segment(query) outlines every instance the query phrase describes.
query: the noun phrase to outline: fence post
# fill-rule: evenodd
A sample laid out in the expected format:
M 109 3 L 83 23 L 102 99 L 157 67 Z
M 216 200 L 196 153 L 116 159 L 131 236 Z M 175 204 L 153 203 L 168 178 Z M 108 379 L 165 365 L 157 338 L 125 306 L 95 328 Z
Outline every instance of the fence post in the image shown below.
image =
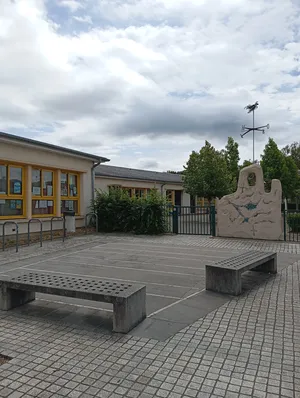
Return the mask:
M 175 207 L 174 206 L 172 214 L 173 222 L 173 232 L 174 234 L 178 234 L 178 209 L 179 208 Z
M 11 221 L 7 221 L 2 224 L 2 243 L 3 247 L 2 249 L 4 252 L 5 248 L 5 227 L 7 224 L 11 224 L 15 225 L 16 239 L 16 252 L 18 252 L 19 242 L 19 233 L 18 224 L 15 222 Z
M 212 236 L 216 236 L 216 223 L 215 210 L 215 206 L 210 206 L 210 216 L 211 230 L 211 234 Z
M 90 212 L 92 213 L 87 213 L 85 216 L 85 234 L 87 234 L 87 223 L 88 225 L 87 220 L 88 216 L 91 216 L 91 220 L 93 218 L 95 218 L 96 233 L 100 232 L 98 230 L 98 217 L 97 213 Z
M 55 217 L 51 217 L 50 223 L 51 227 L 50 238 L 52 242 L 53 238 L 53 222 L 54 220 L 58 221 L 62 221 L 63 223 L 63 236 L 62 238 L 64 243 L 66 235 L 65 226 L 65 218 L 63 217 L 59 217 L 53 216 Z
M 286 210 L 283 211 L 284 225 L 284 241 L 288 240 L 287 239 L 286 228 L 286 217 L 287 219 L 286 214 Z
M 30 224 L 33 222 L 38 222 L 40 225 L 40 247 L 42 247 L 43 234 L 42 227 L 42 221 L 39 219 L 33 219 L 33 218 L 28 221 L 28 225 L 27 238 L 28 242 L 27 243 L 29 247 L 30 243 Z

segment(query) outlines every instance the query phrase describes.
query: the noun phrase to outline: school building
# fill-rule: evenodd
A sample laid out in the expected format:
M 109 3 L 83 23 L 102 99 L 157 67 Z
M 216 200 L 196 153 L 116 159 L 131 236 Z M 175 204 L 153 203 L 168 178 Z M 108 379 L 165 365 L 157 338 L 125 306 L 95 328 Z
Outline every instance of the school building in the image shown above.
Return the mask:
M 85 223 L 85 215 L 90 212 L 90 206 L 96 188 L 107 193 L 111 187 L 119 187 L 127 191 L 130 196 L 143 197 L 150 189 L 157 189 L 167 200 L 171 205 L 184 206 L 189 206 L 192 213 L 196 211 L 194 206 L 204 206 L 208 204 L 201 198 L 197 199 L 192 197 L 184 191 L 182 176 L 178 174 L 151 171 L 112 166 L 102 164 L 110 161 L 107 158 L 6 133 L 0 132 L 0 235 L 2 235 L 3 223 L 7 221 L 18 223 L 19 233 L 27 233 L 28 221 L 32 219 L 40 219 L 43 223 L 43 231 L 50 230 L 51 218 L 54 230 L 62 228 L 62 221 L 52 219 L 62 217 L 65 211 L 75 211 L 76 227 L 83 227 Z M 5 227 L 5 234 L 14 233 L 15 226 L 8 223 Z M 31 231 L 38 231 L 40 226 L 36 223 L 31 223 Z
M 76 227 L 84 226 L 84 216 L 89 210 L 94 190 L 94 169 L 100 164 L 110 160 L 106 158 L 18 136 L 0 132 L 0 225 L 7 221 L 14 221 L 18 223 L 20 233 L 27 232 L 28 219 L 37 218 L 43 220 L 43 230 L 50 230 L 50 221 L 52 217 L 61 217 L 64 211 L 74 211 L 76 216 Z M 7 225 L 4 233 L 9 234 L 14 229 L 14 225 Z M 31 227 L 32 231 L 39 228 L 34 222 Z M 52 221 L 58 225 L 62 221 Z M 2 228 L 0 228 L 0 234 L 2 234 Z
M 110 187 L 118 187 L 127 191 L 130 197 L 134 196 L 139 197 L 145 196 L 150 189 L 157 189 L 167 200 L 170 204 L 180 206 L 190 206 L 190 195 L 184 192 L 183 186 L 182 175 L 164 172 L 159 172 L 143 170 L 105 165 L 101 164 L 95 168 L 95 188 L 107 193 Z

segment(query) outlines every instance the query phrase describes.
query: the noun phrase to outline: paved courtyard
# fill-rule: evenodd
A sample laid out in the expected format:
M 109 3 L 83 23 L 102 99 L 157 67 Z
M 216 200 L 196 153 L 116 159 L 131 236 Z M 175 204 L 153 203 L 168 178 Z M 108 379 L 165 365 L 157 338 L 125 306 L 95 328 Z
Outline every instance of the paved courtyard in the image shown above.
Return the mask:
M 0 353 L 14 359 L 0 366 L 0 397 L 145 397 L 300 397 L 299 278 L 299 246 L 293 244 L 217 239 L 198 236 L 133 237 L 106 235 L 85 237 L 79 241 L 56 242 L 41 249 L 35 246 L 15 254 L 6 252 L 0 263 L 0 272 L 4 275 L 17 271 L 24 272 L 31 270 L 77 275 L 88 275 L 110 279 L 143 282 L 147 287 L 147 319 L 127 336 L 112 333 L 112 308 L 104 304 L 39 294 L 35 302 L 6 313 L 0 312 Z M 205 265 L 250 249 L 255 250 L 274 250 L 278 252 L 279 272 L 275 278 L 251 272 L 244 277 L 244 294 L 237 299 L 204 291 Z

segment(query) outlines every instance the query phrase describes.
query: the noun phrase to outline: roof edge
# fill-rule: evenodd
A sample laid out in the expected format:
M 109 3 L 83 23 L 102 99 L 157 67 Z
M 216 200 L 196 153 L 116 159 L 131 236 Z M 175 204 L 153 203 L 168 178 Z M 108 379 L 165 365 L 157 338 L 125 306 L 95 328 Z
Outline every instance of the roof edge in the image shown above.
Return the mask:
M 94 155 L 84 152 L 55 145 L 32 139 L 3 132 L 0 131 L 0 140 L 1 138 L 21 143 L 30 144 L 28 145 L 38 146 L 46 149 L 50 149 L 54 151 L 68 153 L 72 155 L 89 159 L 94 161 L 103 163 L 111 161 L 110 160 L 110 159 L 100 156 Z
M 134 178 L 122 176 L 123 177 L 112 176 L 104 175 L 97 173 L 95 173 L 95 177 L 100 178 L 100 177 L 103 178 L 121 180 L 142 181 L 147 182 L 152 182 L 160 184 L 168 183 L 169 184 L 182 184 L 182 181 L 173 181 L 169 180 L 159 181 L 160 180 L 142 178 L 134 177 Z

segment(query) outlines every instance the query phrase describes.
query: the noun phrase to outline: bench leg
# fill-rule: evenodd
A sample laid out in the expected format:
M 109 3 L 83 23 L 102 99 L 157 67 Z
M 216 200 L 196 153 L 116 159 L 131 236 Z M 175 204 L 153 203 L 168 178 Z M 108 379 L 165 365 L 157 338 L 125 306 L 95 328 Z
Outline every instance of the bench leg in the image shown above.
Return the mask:
M 224 293 L 232 295 L 238 295 L 242 293 L 242 287 L 241 276 L 239 272 L 235 270 L 225 269 L 214 267 L 206 265 L 206 290 L 209 290 L 221 293 Z
M 0 288 L 0 310 L 7 311 L 14 308 L 30 302 L 34 300 L 35 300 L 35 292 L 11 289 L 4 285 L 3 284 Z
M 272 259 L 259 266 L 252 269 L 252 271 L 256 271 L 261 272 L 275 274 L 277 273 L 277 256 Z
M 113 320 L 113 331 L 121 333 L 127 333 L 144 319 L 146 318 L 146 287 L 144 287 L 129 297 L 125 298 L 118 298 L 113 305 L 114 309 Z

